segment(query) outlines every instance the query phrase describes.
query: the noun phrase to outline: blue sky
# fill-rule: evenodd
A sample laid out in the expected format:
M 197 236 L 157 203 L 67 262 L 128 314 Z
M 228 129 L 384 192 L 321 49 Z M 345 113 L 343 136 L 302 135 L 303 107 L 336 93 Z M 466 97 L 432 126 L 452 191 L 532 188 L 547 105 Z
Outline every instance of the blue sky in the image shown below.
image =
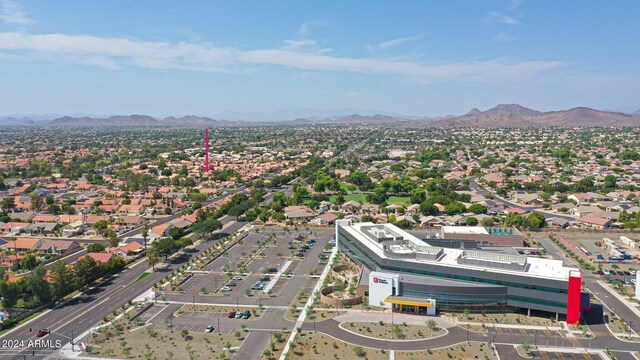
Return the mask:
M 639 1 L 276 1 L 40 1 L 0 0 L 0 114 L 86 113 L 91 114 L 211 115 L 226 112 L 265 112 L 293 109 L 315 109 L 319 112 L 346 109 L 358 109 L 412 115 L 462 114 L 474 107 L 485 110 L 499 103 L 516 103 L 540 110 L 556 110 L 579 106 L 608 109 L 640 105 L 640 39 L 638 35 Z

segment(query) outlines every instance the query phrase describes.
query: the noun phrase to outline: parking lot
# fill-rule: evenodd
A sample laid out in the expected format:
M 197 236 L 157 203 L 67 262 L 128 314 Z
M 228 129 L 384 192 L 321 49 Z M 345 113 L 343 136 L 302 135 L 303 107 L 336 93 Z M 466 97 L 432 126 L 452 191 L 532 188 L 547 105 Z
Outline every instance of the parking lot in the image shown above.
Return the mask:
M 207 265 L 208 273 L 195 274 L 181 286 L 184 294 L 167 294 L 168 300 L 185 302 L 258 305 L 273 306 L 288 306 L 303 288 L 309 294 L 317 280 L 308 275 L 320 274 L 325 265 L 320 263 L 319 255 L 329 257 L 323 251 L 326 244 L 333 239 L 333 229 L 303 229 L 286 231 L 281 228 L 258 228 L 258 232 L 252 231 L 240 242 L 232 247 L 223 255 Z M 276 282 L 270 285 L 264 280 L 262 290 L 251 288 L 266 277 Z M 278 272 L 289 261 L 289 266 L 277 280 L 273 280 Z M 308 249 L 301 251 L 300 247 L 312 240 L 316 243 Z M 300 251 L 302 256 L 293 256 Z M 236 286 L 227 286 L 230 281 Z M 205 296 L 201 290 L 207 291 Z M 267 294 L 265 289 L 271 289 Z M 303 239 L 298 242 L 296 238 Z

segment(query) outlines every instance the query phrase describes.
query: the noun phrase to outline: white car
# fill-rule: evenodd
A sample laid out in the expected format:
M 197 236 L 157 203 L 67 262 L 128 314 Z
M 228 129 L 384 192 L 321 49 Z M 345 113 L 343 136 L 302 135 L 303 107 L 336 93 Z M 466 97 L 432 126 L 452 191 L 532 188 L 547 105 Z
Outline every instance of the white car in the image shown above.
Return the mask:
M 210 325 L 205 329 L 205 333 L 212 333 L 214 329 L 215 328 L 211 325 Z
M 232 291 L 231 287 L 225 286 L 221 289 L 221 291 L 226 292 Z

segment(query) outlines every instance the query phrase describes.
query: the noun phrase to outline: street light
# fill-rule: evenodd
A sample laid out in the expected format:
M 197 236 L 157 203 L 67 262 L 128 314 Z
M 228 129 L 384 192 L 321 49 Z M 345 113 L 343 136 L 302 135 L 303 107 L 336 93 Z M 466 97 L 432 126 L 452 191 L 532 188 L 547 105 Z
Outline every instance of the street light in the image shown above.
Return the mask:
M 220 328 L 220 318 L 222 315 L 221 313 L 217 318 L 217 324 L 218 334 L 221 335 Z
M 236 311 L 239 311 L 239 298 L 236 298 Z

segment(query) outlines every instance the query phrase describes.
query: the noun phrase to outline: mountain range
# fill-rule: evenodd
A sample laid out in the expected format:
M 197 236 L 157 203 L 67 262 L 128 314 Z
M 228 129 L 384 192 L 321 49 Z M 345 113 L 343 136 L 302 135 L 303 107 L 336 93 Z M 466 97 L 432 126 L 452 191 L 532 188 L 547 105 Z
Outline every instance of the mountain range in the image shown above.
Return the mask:
M 513 127 L 539 127 L 558 126 L 562 127 L 585 126 L 640 126 L 640 109 L 632 114 L 610 111 L 605 111 L 582 107 L 573 108 L 568 110 L 542 112 L 524 107 L 517 104 L 501 104 L 484 111 L 474 108 L 462 116 L 426 117 L 419 118 L 385 114 L 363 115 L 356 114 L 341 116 L 311 117 L 280 121 L 263 121 L 217 120 L 207 117 L 199 116 L 167 117 L 161 120 L 147 115 L 122 115 L 106 117 L 80 116 L 76 117 L 66 116 L 47 121 L 35 121 L 27 117 L 0 117 L 0 126 L 18 125 L 31 126 L 35 125 L 54 126 L 196 126 L 219 127 L 262 125 L 367 124 L 396 124 L 406 127 L 437 127 L 441 128 L 456 127 L 498 128 Z
M 568 110 L 543 112 L 534 110 L 515 104 L 501 104 L 484 112 L 474 108 L 464 115 L 423 124 L 423 126 L 436 127 L 468 127 L 491 128 L 518 127 L 539 127 L 558 126 L 562 127 L 585 126 L 589 127 L 598 126 L 640 126 L 640 111 L 633 114 L 627 114 L 616 112 L 603 111 L 582 107 L 573 108 Z

